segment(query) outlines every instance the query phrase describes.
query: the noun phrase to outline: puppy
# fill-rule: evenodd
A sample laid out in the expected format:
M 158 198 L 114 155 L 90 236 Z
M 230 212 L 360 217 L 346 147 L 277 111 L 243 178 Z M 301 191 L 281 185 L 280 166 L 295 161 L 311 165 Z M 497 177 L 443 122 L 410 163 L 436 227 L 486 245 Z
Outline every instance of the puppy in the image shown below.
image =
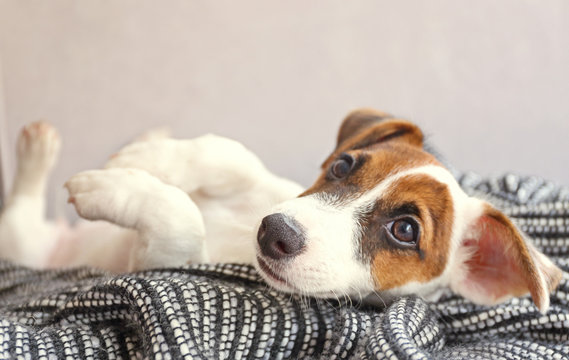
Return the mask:
M 313 186 L 303 192 L 298 185 L 270 173 L 252 153 L 234 141 L 210 135 L 191 140 L 154 139 L 129 145 L 111 158 L 104 169 L 79 173 L 66 183 L 70 198 L 80 216 L 90 220 L 104 220 L 130 231 L 118 237 L 130 237 L 130 241 L 107 241 L 99 247 L 108 254 L 116 254 L 112 269 L 131 270 L 200 262 L 253 262 L 267 283 L 278 289 L 318 297 L 349 296 L 358 299 L 388 298 L 413 293 L 434 301 L 446 287 L 477 303 L 494 304 L 529 292 L 540 311 L 545 312 L 549 306 L 549 294 L 559 282 L 563 273 L 533 246 L 506 216 L 486 202 L 466 195 L 449 172 L 431 155 L 423 149 L 423 134 L 416 125 L 374 110 L 362 109 L 349 114 L 340 128 L 336 148 L 322 166 L 323 172 Z M 49 251 L 33 261 L 45 266 L 73 263 L 71 259 L 79 257 L 87 264 L 98 265 L 96 257 L 75 254 L 85 252 L 82 244 L 62 259 L 56 255 L 66 244 L 55 236 Z M 26 246 L 18 256 L 27 256 Z

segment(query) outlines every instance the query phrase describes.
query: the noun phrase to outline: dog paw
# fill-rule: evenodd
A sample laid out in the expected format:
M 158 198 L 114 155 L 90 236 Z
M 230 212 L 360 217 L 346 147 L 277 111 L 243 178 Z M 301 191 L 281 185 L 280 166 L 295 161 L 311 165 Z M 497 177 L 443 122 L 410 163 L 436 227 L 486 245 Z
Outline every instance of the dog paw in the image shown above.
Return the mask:
M 19 135 L 17 143 L 18 166 L 23 170 L 27 172 L 32 172 L 40 174 L 48 172 L 54 165 L 57 159 L 61 144 L 60 137 L 55 127 L 45 122 L 35 122 L 25 126 Z
M 104 220 L 124 227 L 142 230 L 153 227 L 157 227 L 180 214 L 201 219 L 201 215 L 195 205 L 187 195 L 179 189 L 164 183 L 144 170 L 129 168 L 114 168 L 110 169 L 85 171 L 73 176 L 64 184 L 69 193 L 69 202 L 73 204 L 78 214 L 83 218 L 90 220 Z
M 82 217 L 89 220 L 105 220 L 126 227 L 134 227 L 136 220 L 136 214 L 145 198 L 144 193 L 144 187 L 151 193 L 153 178 L 142 170 L 132 169 L 108 169 L 106 170 L 93 170 L 82 172 L 73 176 L 64 185 L 70 194 L 68 202 L 73 204 L 78 214 Z

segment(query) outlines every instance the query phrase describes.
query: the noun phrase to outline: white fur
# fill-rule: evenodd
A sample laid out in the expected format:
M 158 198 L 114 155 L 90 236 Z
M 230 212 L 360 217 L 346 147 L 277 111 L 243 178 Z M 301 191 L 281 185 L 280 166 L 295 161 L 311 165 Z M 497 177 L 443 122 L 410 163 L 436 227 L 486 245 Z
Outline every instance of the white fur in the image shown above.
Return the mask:
M 44 193 L 48 175 L 58 156 L 60 145 L 59 135 L 52 127 L 45 123 L 40 122 L 28 126 L 23 129 L 17 143 L 17 156 L 18 160 L 16 174 L 11 192 L 8 196 L 0 220 L 0 253 L 5 258 L 28 265 L 45 266 L 47 262 L 46 254 L 50 253 L 54 247 L 54 229 L 46 223 L 44 214 L 45 202 Z
M 333 205 L 334 199 L 323 200 L 316 195 L 311 195 L 284 202 L 272 209 L 270 213 L 282 213 L 295 219 L 306 231 L 306 238 L 305 251 L 298 255 L 285 265 L 278 264 L 279 274 L 286 280 L 286 284 L 279 283 L 268 277 L 267 281 L 273 286 L 282 290 L 292 292 L 299 292 L 324 297 L 330 297 L 348 295 L 354 297 L 364 297 L 374 290 L 374 286 L 369 268 L 357 260 L 358 252 L 354 230 L 355 224 L 353 220 L 350 207 L 338 207 Z M 270 259 L 262 258 L 270 265 L 274 263 Z M 257 254 L 261 253 L 257 244 Z

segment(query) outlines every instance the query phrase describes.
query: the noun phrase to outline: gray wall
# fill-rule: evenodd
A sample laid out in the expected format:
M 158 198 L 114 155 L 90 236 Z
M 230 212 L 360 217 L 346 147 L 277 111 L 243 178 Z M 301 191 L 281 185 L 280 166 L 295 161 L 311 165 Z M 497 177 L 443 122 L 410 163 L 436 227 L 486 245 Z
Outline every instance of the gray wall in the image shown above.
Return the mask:
M 169 124 L 180 138 L 212 132 L 236 138 L 258 153 L 272 170 L 309 185 L 318 172 L 319 164 L 333 146 L 334 137 L 342 116 L 359 105 L 376 107 L 418 122 L 445 156 L 459 168 L 493 174 L 511 170 L 528 174 L 538 174 L 569 186 L 569 1 L 506 0 L 448 1 L 183 1 L 78 1 L 0 0 L 0 49 L 6 121 L 1 123 L 5 146 L 12 149 L 18 129 L 26 122 L 45 118 L 60 127 L 64 141 L 62 158 L 52 181 L 54 192 L 61 192 L 61 184 L 75 172 L 100 166 L 112 152 L 148 127 Z
M 5 200 L 5 196 L 4 192 L 6 187 L 5 183 L 7 179 L 5 179 L 5 173 L 4 164 L 6 164 L 6 160 L 13 151 L 7 147 L 8 143 L 7 138 L 7 132 L 5 129 L 7 128 L 5 115 L 4 104 L 3 82 L 2 79 L 2 65 L 0 60 L 0 210 Z

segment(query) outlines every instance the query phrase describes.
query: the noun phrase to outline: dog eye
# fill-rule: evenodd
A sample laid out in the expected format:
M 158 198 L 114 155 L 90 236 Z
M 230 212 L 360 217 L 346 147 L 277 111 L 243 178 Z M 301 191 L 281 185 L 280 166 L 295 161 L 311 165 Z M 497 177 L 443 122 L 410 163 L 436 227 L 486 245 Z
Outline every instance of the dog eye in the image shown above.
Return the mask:
M 340 158 L 333 162 L 330 168 L 330 173 L 333 177 L 337 179 L 341 179 L 345 177 L 349 174 L 352 169 L 355 162 L 354 158 L 348 154 L 342 154 Z
M 418 224 L 414 219 L 410 218 L 403 218 L 391 222 L 387 226 L 393 238 L 401 244 L 407 246 L 412 245 L 410 246 L 416 245 L 418 236 Z

